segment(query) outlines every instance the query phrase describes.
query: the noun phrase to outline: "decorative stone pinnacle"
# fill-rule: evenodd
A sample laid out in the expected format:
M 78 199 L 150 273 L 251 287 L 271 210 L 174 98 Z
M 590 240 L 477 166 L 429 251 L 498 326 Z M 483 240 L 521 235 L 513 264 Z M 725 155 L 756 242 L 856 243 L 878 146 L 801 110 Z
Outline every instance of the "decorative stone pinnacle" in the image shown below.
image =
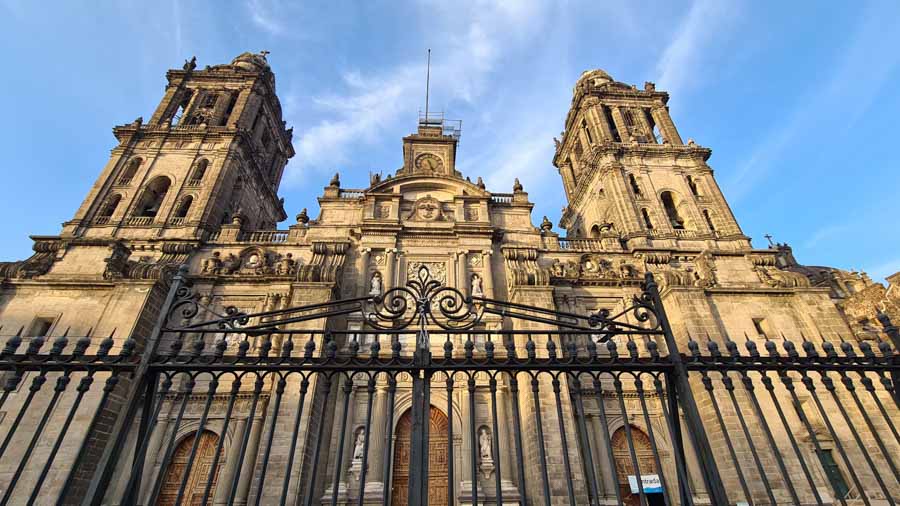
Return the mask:
M 296 216 L 297 223 L 304 224 L 304 225 L 308 223 L 309 219 L 308 215 L 307 208 L 303 208 L 300 213 Z
M 552 230 L 553 225 L 549 218 L 545 215 L 540 226 L 541 230 L 548 232 Z

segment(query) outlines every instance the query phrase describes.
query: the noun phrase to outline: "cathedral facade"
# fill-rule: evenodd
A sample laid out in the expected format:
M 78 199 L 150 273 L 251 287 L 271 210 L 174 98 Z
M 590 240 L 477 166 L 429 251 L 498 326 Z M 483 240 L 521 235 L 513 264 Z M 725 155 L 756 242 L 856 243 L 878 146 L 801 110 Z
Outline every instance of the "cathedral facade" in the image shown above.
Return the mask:
M 682 136 L 668 112 L 668 94 L 647 82 L 642 89 L 616 81 L 601 69 L 586 72 L 578 79 L 553 159 L 567 200 L 557 231 L 548 218 L 535 219 L 527 191 L 518 181 L 504 193 L 487 188 L 479 174 L 463 174 L 456 168 L 459 126 L 443 119 L 422 116 L 415 132 L 402 139 L 402 165 L 396 171 L 372 176 L 368 188 L 344 188 L 338 173 L 321 192 L 316 217 L 302 209 L 285 230 L 275 228 L 289 217 L 278 191 L 285 166 L 294 152 L 266 55 L 245 53 L 226 64 L 199 68 L 193 60 L 168 73 L 165 94 L 150 118 L 114 127 L 116 145 L 90 192 L 57 236 L 34 236 L 34 256 L 0 264 L 0 317 L 5 335 L 19 331 L 25 343 L 44 336 L 87 335 L 95 347 L 111 335 L 116 353 L 130 335 L 140 351 L 159 316 L 170 278 L 184 264 L 201 308 L 215 316 L 231 306 L 249 315 L 382 294 L 427 270 L 431 278 L 466 295 L 574 314 L 621 311 L 638 294 L 648 272 L 656 279 L 675 337 L 685 348 L 691 339 L 768 342 L 801 335 L 839 342 L 890 342 L 900 315 L 900 289 L 873 282 L 863 273 L 800 265 L 786 244 L 756 248 L 742 231 L 707 163 L 712 151 Z M 404 503 L 410 470 L 403 454 L 410 437 L 410 386 L 400 383 L 393 406 L 384 403 L 387 384 L 374 384 L 375 414 L 367 414 L 366 384 L 352 385 L 348 404 L 325 400 L 297 418 L 301 438 L 290 439 L 297 393 L 274 396 L 277 384 L 265 383 L 257 393 L 248 383 L 232 394 L 239 400 L 231 406 L 227 389 L 204 411 L 205 396 L 170 393 L 150 434 L 138 492 L 125 497 L 135 451 L 127 444 L 102 502 L 106 504 L 200 504 L 206 488 L 211 504 L 279 504 L 284 483 L 289 505 L 314 496 L 316 504 Z M 542 432 L 547 448 L 566 447 L 570 473 L 553 464 L 548 481 L 552 503 L 641 504 L 628 475 L 679 476 L 670 448 L 649 439 L 667 431 L 662 401 L 641 408 L 641 397 L 628 387 L 607 405 L 563 406 L 549 417 L 583 435 L 584 447 L 551 429 Z M 510 387 L 502 381 L 494 393 L 480 380 L 473 390 L 432 391 L 430 476 L 453 481 L 435 482 L 431 504 L 472 504 L 472 488 L 489 502 L 501 488 L 506 504 L 542 495 L 538 478 L 523 486 L 512 437 Z M 44 478 L 37 463 L 16 473 L 30 433 L 19 429 L 0 463 L 0 488 L 17 475 L 21 491 L 42 480 L 36 504 L 79 502 L 95 490 L 93 477 L 110 441 L 103 420 L 111 424 L 125 400 L 93 388 L 79 402 L 108 410 L 100 422 L 83 406 Z M 29 380 L 7 375 L 0 421 L 0 434 L 8 434 L 13 420 L 25 427 L 36 426 L 47 404 L 27 398 Z M 848 464 L 824 449 L 810 450 L 816 465 L 807 471 L 829 503 L 837 503 L 836 483 L 850 484 Z M 794 502 L 777 475 L 767 485 L 750 482 L 745 503 Z M 691 456 L 685 464 L 693 502 L 711 503 L 701 483 L 702 462 Z M 361 313 L 329 317 L 328 327 L 365 334 L 368 324 Z M 47 425 L 60 426 L 77 393 L 67 390 Z M 216 468 L 210 476 L 183 471 L 188 455 Z M 484 332 L 516 325 L 490 314 L 479 324 Z M 378 429 L 367 447 L 358 445 L 368 415 Z M 873 503 L 900 492 L 893 481 L 872 493 Z M 724 433 L 710 432 L 713 450 L 725 452 Z M 359 487 L 361 454 L 369 453 L 365 487 Z M 31 462 L 43 462 L 52 450 L 37 444 Z M 741 488 L 733 473 L 722 473 L 727 490 Z M 713 406 L 700 401 L 701 416 L 713 418 Z M 308 479 L 315 455 L 324 471 Z M 491 424 L 491 406 L 499 404 L 499 425 Z M 474 339 L 474 354 L 485 353 L 485 342 Z M 239 353 L 240 342 L 225 342 L 228 353 Z M 402 346 L 412 345 L 415 335 L 399 335 Z M 537 473 L 526 454 L 525 477 Z M 797 474 L 802 458 L 786 463 Z M 859 472 L 861 482 L 872 482 L 872 473 Z M 29 502 L 24 491 L 10 503 Z M 779 473 L 772 458 L 761 463 Z M 125 379 L 110 391 L 128 388 Z M 802 501 L 817 502 L 808 491 Z M 234 419 L 225 427 L 226 409 Z M 448 442 L 447 425 L 456 428 Z M 210 457 L 221 446 L 222 458 Z

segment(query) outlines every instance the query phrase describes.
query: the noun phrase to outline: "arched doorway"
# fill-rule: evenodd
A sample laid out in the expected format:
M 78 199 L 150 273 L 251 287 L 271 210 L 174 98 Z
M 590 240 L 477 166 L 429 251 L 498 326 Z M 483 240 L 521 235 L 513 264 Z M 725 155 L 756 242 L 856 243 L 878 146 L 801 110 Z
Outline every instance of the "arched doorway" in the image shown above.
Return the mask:
M 448 439 L 448 423 L 447 416 L 438 408 L 431 406 L 429 417 L 429 423 L 428 504 L 434 506 L 446 506 L 448 493 L 448 476 L 449 466 L 447 449 Z M 391 503 L 394 506 L 405 506 L 408 502 L 410 447 L 412 423 L 411 411 L 407 410 L 397 423 L 393 467 Z
M 192 505 L 201 505 L 210 470 L 219 438 L 216 434 L 205 430 L 199 437 L 199 443 L 186 485 L 181 504 Z M 160 494 L 156 506 L 164 506 L 175 505 L 178 493 L 197 433 L 196 432 L 181 440 L 178 445 L 166 470 Z M 221 461 L 214 475 L 210 495 L 211 499 L 214 495 L 216 483 L 221 465 Z
M 653 450 L 649 437 L 640 429 L 634 426 L 630 426 L 631 437 L 638 463 L 640 468 L 640 472 L 635 472 L 631 456 L 628 438 L 625 427 L 618 428 L 613 435 L 611 440 L 616 467 L 617 480 L 623 502 L 629 506 L 637 506 L 641 504 L 639 494 L 632 493 L 628 479 L 629 475 L 637 476 L 658 474 L 655 464 Z M 662 494 L 648 494 L 648 501 L 650 505 L 663 504 Z

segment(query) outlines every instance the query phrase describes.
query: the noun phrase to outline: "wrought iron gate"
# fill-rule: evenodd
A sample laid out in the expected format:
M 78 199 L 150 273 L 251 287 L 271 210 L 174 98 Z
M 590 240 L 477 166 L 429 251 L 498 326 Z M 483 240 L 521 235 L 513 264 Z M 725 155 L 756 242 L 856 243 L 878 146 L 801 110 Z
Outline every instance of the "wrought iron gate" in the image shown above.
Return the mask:
M 859 344 L 780 340 L 737 344 L 727 336 L 687 342 L 687 353 L 680 353 L 652 277 L 622 311 L 581 315 L 467 295 L 437 283 L 423 267 L 415 280 L 382 294 L 254 314 L 227 308 L 222 316 L 199 304 L 183 271 L 176 275 L 155 328 L 145 340 L 133 335 L 118 345 L 112 335 L 97 343 L 91 337 L 9 338 L 0 356 L 4 380 L 0 408 L 9 410 L 0 428 L 1 504 L 89 503 L 156 504 L 536 504 L 711 504 L 893 503 L 900 497 L 897 377 L 900 366 L 895 346 L 885 342 Z M 409 447 L 395 448 L 396 421 L 409 419 Z M 43 387 L 55 378 L 52 394 Z M 407 488 L 391 490 L 395 480 Z

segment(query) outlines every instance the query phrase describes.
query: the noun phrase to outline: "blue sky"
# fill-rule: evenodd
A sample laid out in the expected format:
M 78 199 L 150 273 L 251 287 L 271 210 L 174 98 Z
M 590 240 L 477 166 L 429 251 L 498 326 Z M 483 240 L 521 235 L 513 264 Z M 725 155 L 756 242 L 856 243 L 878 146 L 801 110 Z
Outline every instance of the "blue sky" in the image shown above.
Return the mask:
M 546 214 L 556 223 L 565 200 L 558 175 L 552 165 L 553 137 L 561 131 L 575 80 L 586 69 L 603 68 L 618 80 L 639 85 L 648 80 L 671 93 L 670 108 L 682 136 L 714 150 L 709 162 L 744 231 L 762 248 L 766 232 L 792 245 L 801 263 L 863 269 L 877 278 L 900 270 L 898 121 L 900 105 L 896 84 L 900 75 L 900 7 L 899 2 L 765 2 L 710 0 L 648 3 L 631 1 L 511 2 L 312 2 L 305 4 L 260 0 L 225 2 L 60 2 L 52 8 L 45 2 L 0 0 L 0 44 L 5 50 L 0 105 L 6 119 L 0 127 L 0 169 L 3 175 L 0 260 L 20 259 L 30 254 L 29 234 L 57 234 L 61 222 L 71 218 L 114 146 L 111 126 L 150 116 L 165 87 L 164 72 L 196 54 L 200 66 L 226 62 L 243 51 L 268 50 L 288 124 L 294 127 L 297 156 L 290 162 L 281 189 L 290 217 L 304 207 L 316 208 L 315 198 L 337 170 L 345 187 L 365 187 L 370 171 L 393 172 L 401 163 L 401 137 L 414 131 L 417 111 L 423 106 L 425 49 L 433 48 L 432 107 L 464 121 L 457 164 L 466 176 L 484 176 L 490 190 L 507 193 L 518 176 L 535 203 L 534 223 Z

